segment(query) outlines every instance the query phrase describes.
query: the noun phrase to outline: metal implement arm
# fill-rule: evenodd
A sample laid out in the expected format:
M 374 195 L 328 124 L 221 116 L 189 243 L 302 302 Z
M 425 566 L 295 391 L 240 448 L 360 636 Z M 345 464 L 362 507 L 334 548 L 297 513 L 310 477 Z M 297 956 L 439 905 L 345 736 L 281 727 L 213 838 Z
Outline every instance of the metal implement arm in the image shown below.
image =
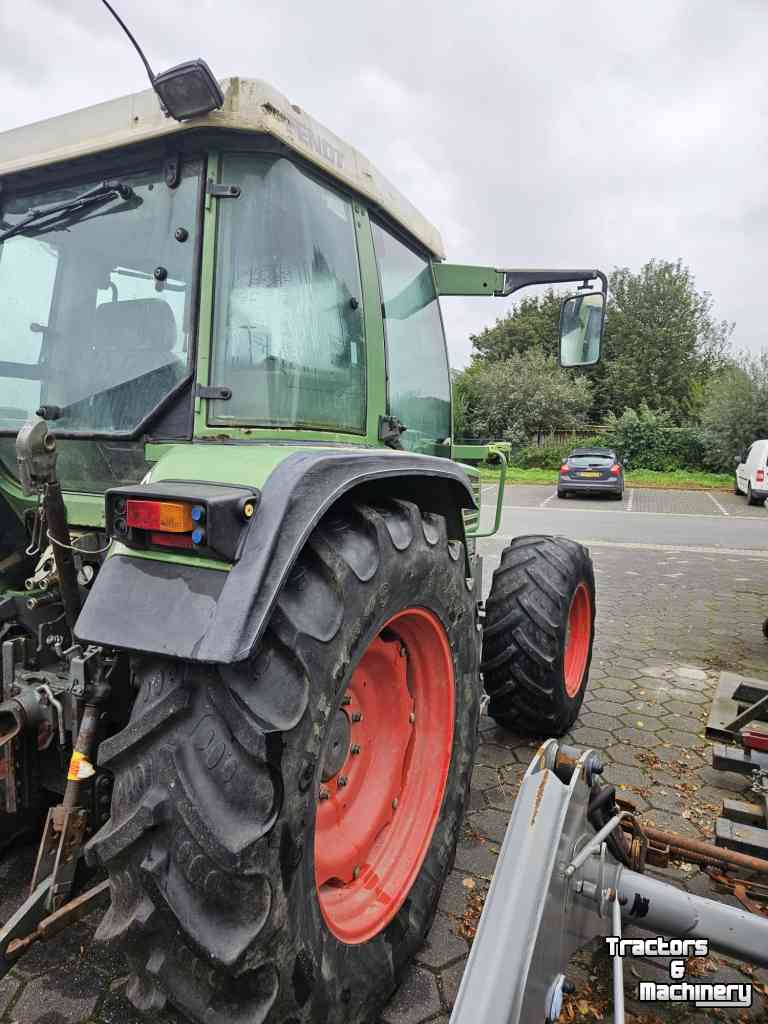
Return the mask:
M 571 955 L 595 936 L 617 934 L 612 919 L 620 907 L 621 920 L 659 936 L 708 939 L 711 948 L 761 966 L 768 964 L 768 919 L 681 891 L 669 884 L 626 868 L 613 857 L 587 820 L 592 784 L 588 751 L 580 754 L 570 770 L 555 739 L 542 745 L 526 773 L 517 796 L 490 889 L 451 1018 L 451 1024 L 541 1024 L 558 1019 L 564 988 L 564 973 Z M 614 815 L 600 834 L 620 825 L 619 815 Z M 614 1020 L 621 1021 L 621 1000 L 619 996 Z

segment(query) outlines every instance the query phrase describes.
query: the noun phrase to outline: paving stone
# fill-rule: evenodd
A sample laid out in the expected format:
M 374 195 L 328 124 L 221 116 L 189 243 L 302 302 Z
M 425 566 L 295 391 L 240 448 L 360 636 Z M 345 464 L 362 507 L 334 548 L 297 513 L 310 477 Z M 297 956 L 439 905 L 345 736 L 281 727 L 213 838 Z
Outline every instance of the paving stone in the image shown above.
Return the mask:
M 675 669 L 676 674 L 687 679 L 696 680 L 706 680 L 707 676 L 706 672 L 698 668 L 690 666 L 680 666 Z
M 498 844 L 502 843 L 509 819 L 509 813 L 489 808 L 482 811 L 468 815 L 468 822 L 471 829 L 475 830 L 482 836 L 493 841 Z
M 468 890 L 463 886 L 463 881 L 466 876 L 463 872 L 454 870 L 449 875 L 444 886 L 438 905 L 438 910 L 450 917 L 460 918 L 464 914 L 466 907 L 467 894 Z
M 589 712 L 598 714 L 605 717 L 614 722 L 624 711 L 625 705 L 600 698 L 594 698 L 588 702 Z
M 487 805 L 484 793 L 480 790 L 472 787 L 469 794 L 467 804 L 467 811 L 470 812 L 484 809 Z
M 440 914 L 436 919 L 424 945 L 416 957 L 417 962 L 432 968 L 441 968 L 459 958 L 466 958 L 468 950 L 468 942 L 456 934 L 453 922 Z
M 95 972 L 77 970 L 71 971 L 51 971 L 47 974 L 33 979 L 25 987 L 13 1009 L 13 1020 L 19 1024 L 33 1024 L 37 1022 L 48 1024 L 79 1024 L 88 1020 L 95 1008 L 104 985 L 103 978 Z
M 509 815 L 514 804 L 518 789 L 517 785 L 508 785 L 500 786 L 487 790 L 485 794 L 487 802 L 490 807 L 503 812 Z
M 590 711 L 580 713 L 579 720 L 580 725 L 609 732 L 616 727 L 616 717 L 598 714 Z
M 463 837 L 457 847 L 455 867 L 458 871 L 482 876 L 490 879 L 495 868 L 501 845 L 491 840 L 479 840 Z
M 610 765 L 617 764 L 640 768 L 641 769 L 647 769 L 647 764 L 643 758 L 647 756 L 648 750 L 634 747 L 628 745 L 622 741 L 613 740 L 612 745 L 608 748 L 607 755 L 607 759 Z
M 479 747 L 475 759 L 476 765 L 480 765 L 493 768 L 496 768 L 517 763 L 517 759 L 511 751 L 503 747 L 487 743 L 482 743 Z
M 619 689 L 601 685 L 593 690 L 594 695 L 602 701 L 608 701 L 617 704 L 627 703 L 631 698 L 628 694 Z
M 2 1017 L 16 998 L 22 986 L 22 981 L 7 974 L 0 982 L 0 1017 Z
M 473 789 L 477 789 L 483 791 L 489 788 L 499 785 L 500 779 L 498 770 L 480 765 L 475 765 L 473 771 L 471 784 Z
M 463 975 L 466 965 L 465 960 L 455 964 L 441 973 L 441 984 L 443 995 L 446 1005 L 449 1010 L 453 1007 Z
M 604 775 L 606 782 L 617 785 L 629 785 L 644 789 L 652 785 L 652 776 L 647 773 L 640 768 L 626 765 L 609 760 Z
M 656 734 L 662 742 L 667 743 L 679 748 L 689 750 L 693 749 L 696 745 L 701 743 L 702 737 L 696 734 L 673 728 L 668 728 L 658 731 Z
M 432 974 L 418 967 L 411 967 L 407 973 L 404 981 L 400 988 L 388 1005 L 381 1019 L 386 1024 L 416 1024 L 427 1020 L 441 1010 L 441 1005 L 435 978 Z
M 572 734 L 577 744 L 586 747 L 593 747 L 599 749 L 603 749 L 611 742 L 611 734 L 603 730 L 599 730 L 586 727 L 577 727 L 572 730 Z
M 641 729 L 634 727 L 624 726 L 614 731 L 614 736 L 616 740 L 624 744 L 637 747 L 643 750 L 654 749 L 657 743 L 652 729 Z

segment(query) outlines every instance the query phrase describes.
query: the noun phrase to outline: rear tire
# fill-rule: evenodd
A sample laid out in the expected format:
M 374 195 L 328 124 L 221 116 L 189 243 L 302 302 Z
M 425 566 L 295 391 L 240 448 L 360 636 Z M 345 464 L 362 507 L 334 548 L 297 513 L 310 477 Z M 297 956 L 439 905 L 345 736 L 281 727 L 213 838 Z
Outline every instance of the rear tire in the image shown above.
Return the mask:
M 107 865 L 113 900 L 96 937 L 125 946 L 134 973 L 126 993 L 139 1010 L 159 1011 L 168 1001 L 198 1024 L 295 1024 L 313 1021 L 354 1024 L 376 1019 L 429 929 L 445 877 L 452 866 L 476 749 L 479 699 L 475 597 L 466 584 L 463 546 L 447 538 L 445 520 L 400 500 L 375 506 L 359 505 L 333 509 L 315 530 L 284 587 L 256 655 L 239 666 L 214 667 L 148 658 L 135 659 L 133 671 L 139 691 L 128 727 L 101 745 L 100 760 L 116 773 L 111 819 L 90 845 L 89 857 Z M 398 696 L 405 709 L 399 767 L 390 774 L 400 799 L 372 784 L 361 809 L 382 804 L 369 825 L 361 866 L 347 879 L 337 857 L 347 837 L 330 829 L 321 809 L 355 798 L 355 771 L 378 756 L 376 732 L 387 733 L 385 708 L 365 735 L 373 753 L 352 749 L 368 714 L 355 719 L 355 685 L 375 695 L 380 678 L 362 664 L 371 651 L 389 664 L 387 707 Z M 402 621 L 428 617 L 446 664 L 432 670 L 434 655 Z M 400 875 L 394 893 L 372 883 L 374 867 L 387 883 L 390 862 L 400 864 L 396 843 L 405 843 L 413 872 Z M 348 942 L 336 937 L 366 909 L 366 891 L 371 904 L 386 904 L 370 928 Z M 422 701 L 413 679 L 420 671 L 445 696 Z M 341 882 L 318 888 L 320 864 L 330 862 Z M 327 908 L 340 899 L 359 900 L 344 917 Z M 408 789 L 436 772 L 432 794 Z M 339 772 L 352 754 L 358 754 L 342 791 Z M 395 827 L 407 810 L 419 820 Z M 401 839 L 416 832 L 420 842 Z
M 557 497 L 560 499 L 566 499 L 568 496 L 568 492 L 560 489 L 558 487 L 557 493 Z
M 576 720 L 586 691 L 594 634 L 595 598 L 594 572 L 588 550 L 581 545 L 564 537 L 524 536 L 515 539 L 502 554 L 500 567 L 495 571 L 486 610 L 481 669 L 486 690 L 490 697 L 489 714 L 501 725 L 520 733 L 548 737 L 564 735 Z
M 751 483 L 749 483 L 747 491 L 747 504 L 750 506 L 756 506 L 762 503 L 763 499 L 759 498 L 755 498 L 752 491 Z

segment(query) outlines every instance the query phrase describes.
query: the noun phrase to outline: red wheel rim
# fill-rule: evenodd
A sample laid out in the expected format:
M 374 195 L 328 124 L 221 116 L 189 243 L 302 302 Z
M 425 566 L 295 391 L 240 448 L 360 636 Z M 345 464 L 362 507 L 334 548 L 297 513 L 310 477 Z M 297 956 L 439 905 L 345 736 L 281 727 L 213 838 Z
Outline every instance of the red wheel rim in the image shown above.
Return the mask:
M 336 937 L 349 945 L 368 941 L 386 926 L 402 906 L 424 861 L 439 815 L 451 760 L 454 720 L 454 675 L 450 647 L 444 628 L 435 615 L 423 608 L 408 608 L 390 619 L 366 650 L 351 677 L 327 743 L 315 823 L 315 877 L 320 906 L 326 924 Z
M 591 601 L 588 589 L 584 583 L 580 583 L 574 592 L 569 609 L 564 656 L 564 675 L 566 694 L 572 698 L 577 695 L 582 685 L 588 657 L 591 631 Z

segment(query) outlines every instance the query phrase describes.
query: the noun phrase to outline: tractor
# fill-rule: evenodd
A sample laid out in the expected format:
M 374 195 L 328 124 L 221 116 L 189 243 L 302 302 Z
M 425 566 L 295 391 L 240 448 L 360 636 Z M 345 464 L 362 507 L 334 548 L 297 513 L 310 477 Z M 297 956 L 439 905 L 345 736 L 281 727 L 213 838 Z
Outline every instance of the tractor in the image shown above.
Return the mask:
M 0 134 L 0 645 L 2 649 L 0 835 L 7 845 L 38 829 L 39 851 L 27 899 L 0 932 L 0 975 L 32 945 L 105 904 L 96 939 L 125 949 L 133 971 L 127 992 L 137 1009 L 153 1013 L 169 1003 L 198 1024 L 374 1021 L 430 927 L 459 836 L 473 764 L 482 701 L 500 725 L 536 735 L 562 737 L 576 720 L 587 683 L 595 616 L 594 576 L 587 549 L 563 537 L 519 536 L 506 549 L 483 602 L 479 472 L 462 461 L 503 454 L 453 443 L 450 378 L 440 297 L 507 296 L 528 285 L 574 282 L 561 319 L 561 362 L 586 367 L 598 359 L 606 296 L 606 277 L 596 269 L 502 269 L 446 263 L 439 233 L 362 155 L 261 80 L 216 80 L 199 60 L 158 76 L 149 90 Z M 503 464 L 494 526 L 502 512 Z

